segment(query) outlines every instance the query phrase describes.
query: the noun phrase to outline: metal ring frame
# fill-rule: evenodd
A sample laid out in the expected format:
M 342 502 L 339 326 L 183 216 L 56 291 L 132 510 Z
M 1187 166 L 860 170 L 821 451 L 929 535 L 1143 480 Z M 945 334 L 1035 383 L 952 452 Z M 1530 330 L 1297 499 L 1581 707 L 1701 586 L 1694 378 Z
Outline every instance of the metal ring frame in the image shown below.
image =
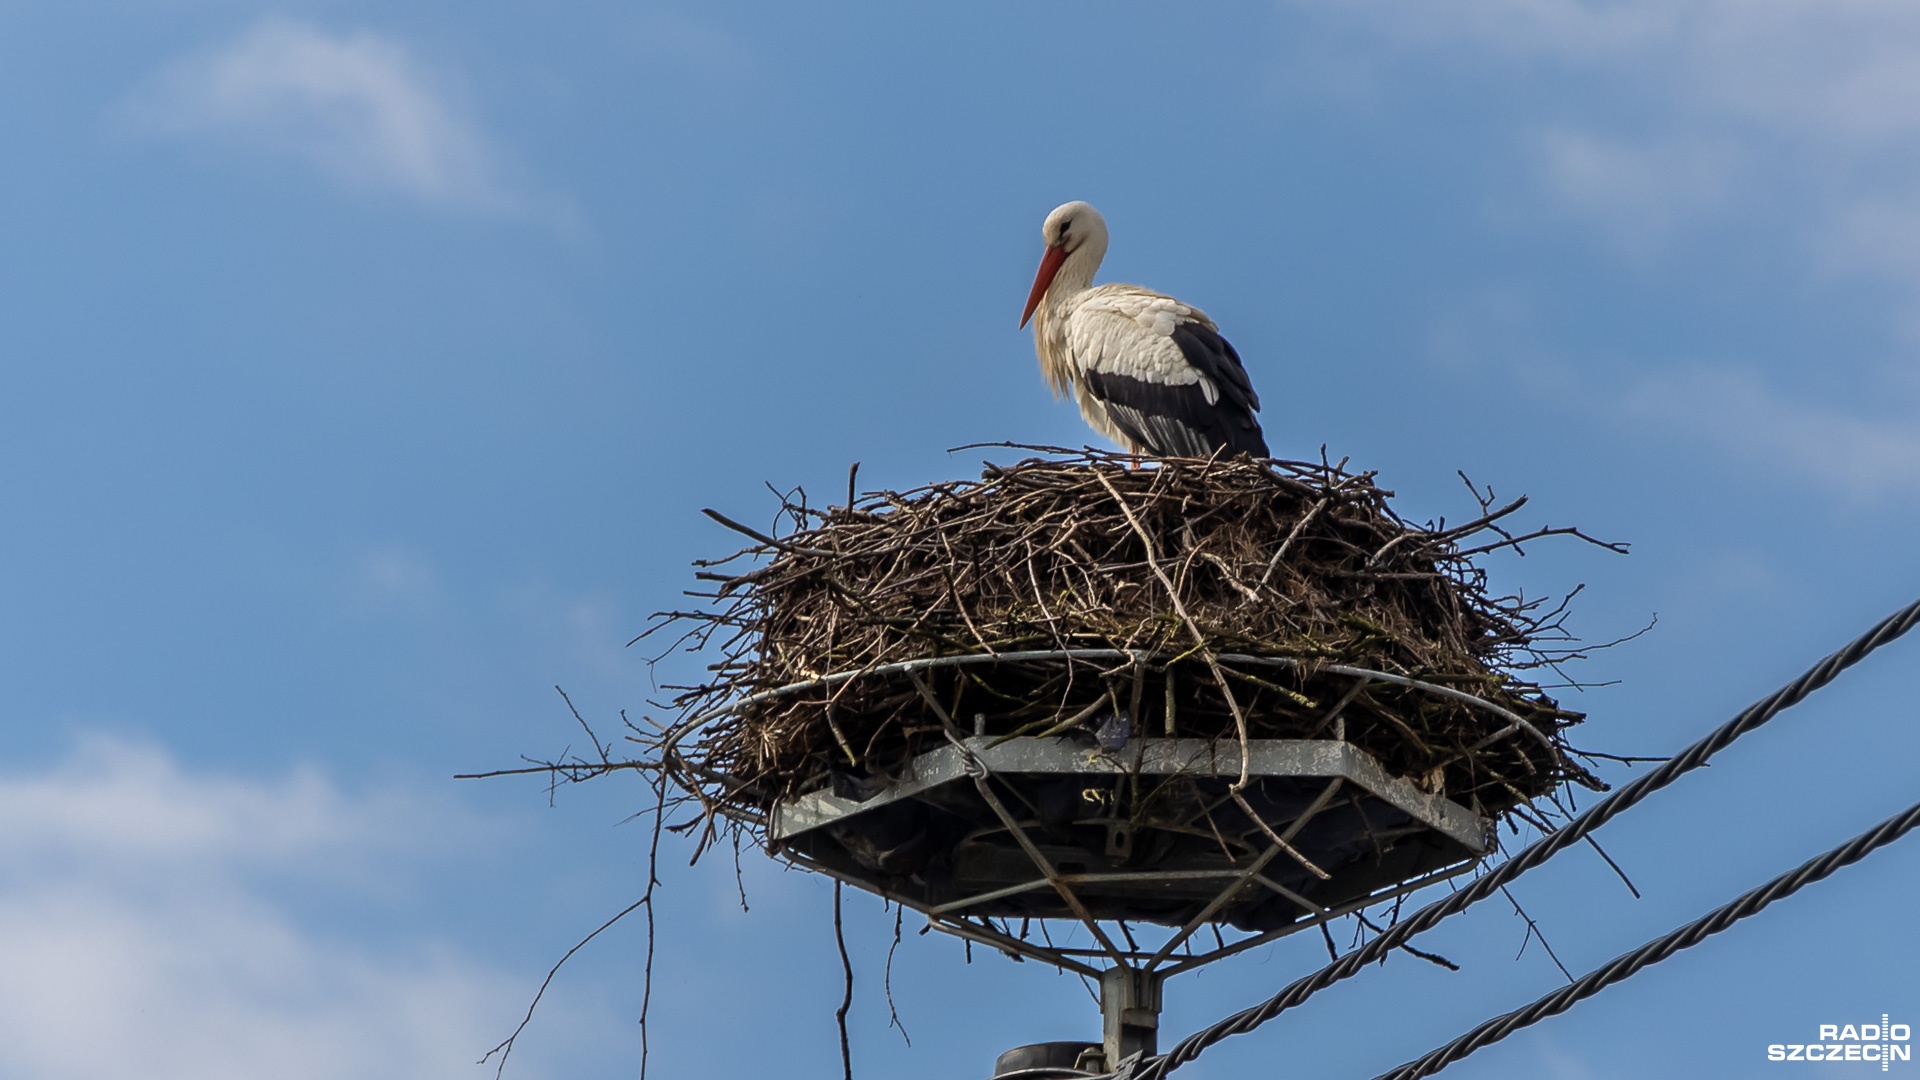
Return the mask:
M 857 678 L 907 673 L 936 668 L 1051 660 L 1125 660 L 1137 664 L 1163 658 L 1152 651 L 1103 648 L 1062 649 L 980 653 L 917 659 L 837 672 L 751 694 L 701 713 L 675 725 L 665 739 L 664 751 L 677 756 L 677 743 L 693 731 L 718 718 L 751 705 L 807 690 L 828 687 Z M 1324 664 L 1317 670 L 1360 678 L 1366 682 L 1379 681 L 1454 699 L 1507 720 L 1509 726 L 1480 740 L 1472 749 L 1477 749 L 1522 730 L 1558 757 L 1559 748 L 1526 719 L 1503 707 L 1457 689 L 1399 675 L 1346 665 Z M 1223 662 L 1263 666 L 1297 668 L 1304 662 L 1291 658 L 1229 653 L 1214 657 Z
M 1114 874 L 1062 874 L 1033 843 L 1024 826 L 991 790 L 991 773 L 958 734 L 957 726 L 915 673 L 926 669 L 1053 660 L 1124 661 L 1138 665 L 1161 657 L 1151 651 L 1102 648 L 1079 648 L 984 653 L 917 659 L 828 674 L 752 694 L 698 714 L 673 726 L 663 742 L 663 754 L 716 782 L 730 782 L 730 778 L 690 766 L 677 745 L 690 734 L 714 720 L 755 704 L 864 677 L 906 674 L 948 730 L 949 741 L 965 755 L 973 781 L 999 821 L 1033 861 L 1040 876 L 1033 881 L 954 902 L 929 905 L 836 870 L 790 849 L 780 856 L 800 866 L 877 894 L 926 916 L 930 928 L 1002 951 L 1016 959 L 1027 958 L 1098 979 L 1104 971 L 1080 958 L 1101 958 L 1156 981 L 1273 941 L 1466 872 L 1479 862 L 1474 858 L 1333 907 L 1323 907 L 1270 879 L 1262 870 L 1283 852 L 1305 863 L 1288 842 L 1330 802 L 1344 781 L 1337 776 L 1301 814 L 1267 835 L 1273 843 L 1245 869 L 1184 872 L 1180 875 L 1223 878 L 1222 891 L 1155 950 L 1138 948 L 1120 925 L 1130 948 L 1120 948 L 1075 895 L 1074 885 L 1099 883 Z M 994 924 L 988 917 L 965 915 L 966 907 L 1020 892 L 1053 887 L 1100 946 L 1092 949 L 1041 944 Z M 1265 888 L 1312 913 L 1298 922 L 1197 953 L 1175 954 L 1209 919 L 1249 887 Z M 1355 684 L 1321 721 L 1333 721 L 1367 683 L 1382 682 L 1452 699 L 1507 721 L 1506 726 L 1474 744 L 1470 751 L 1523 731 L 1558 757 L 1561 749 L 1536 727 L 1513 711 L 1460 690 L 1404 676 L 1346 665 L 1323 664 L 1316 670 L 1355 678 Z M 1297 669 L 1303 663 L 1293 658 L 1218 653 L 1220 662 Z

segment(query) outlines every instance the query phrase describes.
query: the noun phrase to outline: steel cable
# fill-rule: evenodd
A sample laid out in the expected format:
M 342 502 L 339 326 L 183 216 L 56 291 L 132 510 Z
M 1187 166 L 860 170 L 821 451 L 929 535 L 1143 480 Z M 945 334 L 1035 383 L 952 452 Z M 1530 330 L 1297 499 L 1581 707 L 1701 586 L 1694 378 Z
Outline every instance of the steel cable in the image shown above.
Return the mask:
M 1605 798 L 1555 832 L 1541 838 L 1461 890 L 1424 907 L 1363 945 L 1313 974 L 1296 981 L 1265 1002 L 1235 1014 L 1184 1039 L 1167 1054 L 1144 1063 L 1135 1075 L 1141 1080 L 1157 1080 L 1229 1036 L 1246 1033 L 1307 1000 L 1313 994 L 1351 976 L 1444 919 L 1493 894 L 1526 871 L 1535 868 L 1681 776 L 1706 764 L 1714 754 L 1826 685 L 1880 647 L 1894 641 L 1920 623 L 1920 599 L 1876 624 L 1866 633 L 1659 766 Z
M 1375 1079 L 1380 1080 L 1417 1080 L 1542 1019 L 1564 1012 L 1572 1005 L 1691 946 L 1848 865 L 1900 838 L 1920 824 L 1920 803 L 1904 813 L 1744 895 L 1704 917 L 1618 957 L 1568 986 L 1561 987 L 1524 1007 L 1485 1022 L 1454 1041 Z

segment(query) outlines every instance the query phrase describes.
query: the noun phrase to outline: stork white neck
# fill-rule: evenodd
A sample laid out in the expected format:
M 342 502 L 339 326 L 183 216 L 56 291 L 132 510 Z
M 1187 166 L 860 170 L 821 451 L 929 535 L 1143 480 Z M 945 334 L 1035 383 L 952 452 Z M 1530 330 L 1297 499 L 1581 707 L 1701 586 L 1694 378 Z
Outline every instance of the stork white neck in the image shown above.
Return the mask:
M 1057 395 L 1068 391 L 1073 379 L 1064 344 L 1064 326 L 1077 298 L 1088 291 L 1108 247 L 1108 231 L 1102 215 L 1085 202 L 1076 201 L 1062 205 L 1049 214 L 1043 224 L 1042 237 L 1047 249 L 1035 286 L 1036 294 L 1029 298 L 1028 314 L 1033 315 L 1036 346 L 1044 375 Z

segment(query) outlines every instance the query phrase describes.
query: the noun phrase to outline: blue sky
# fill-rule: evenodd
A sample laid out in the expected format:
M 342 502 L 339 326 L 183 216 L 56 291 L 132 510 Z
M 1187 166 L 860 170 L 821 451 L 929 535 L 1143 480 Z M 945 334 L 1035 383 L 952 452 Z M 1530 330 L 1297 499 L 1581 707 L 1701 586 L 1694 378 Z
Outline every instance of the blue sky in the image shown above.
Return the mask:
M 1660 625 L 1588 666 L 1586 745 L 1617 753 L 1670 753 L 1920 591 L 1920 9 L 1895 1 L 1357 0 L 1168 11 L 1165 5 L 706 5 L 16 0 L 0 12 L 0 936 L 0 1075 L 27 1077 L 474 1077 L 557 955 L 638 893 L 645 842 L 638 786 L 612 782 L 548 801 L 537 783 L 450 780 L 578 741 L 555 684 L 601 725 L 647 706 L 649 670 L 624 643 L 689 583 L 688 560 L 731 548 L 700 507 L 762 521 L 774 506 L 762 483 L 838 492 L 850 462 L 890 487 L 974 473 L 974 441 L 1087 442 L 1073 408 L 1049 400 L 1017 320 L 1051 206 L 1087 198 L 1114 230 L 1104 279 L 1138 281 L 1204 306 L 1246 356 L 1276 454 L 1345 456 L 1380 473 L 1410 517 L 1467 510 L 1454 470 L 1532 500 L 1538 519 L 1634 542 L 1628 559 L 1568 546 L 1497 564 L 1498 581 L 1534 591 L 1588 584 L 1574 627 L 1595 639 Z M 1635 902 L 1595 857 L 1572 851 L 1516 888 L 1569 966 L 1583 971 L 1822 851 L 1914 801 L 1913 643 L 1903 644 L 1600 835 L 1646 895 Z M 1770 1042 L 1810 1041 L 1818 1023 L 1917 1015 L 1919 850 L 1898 846 L 1689 953 L 1450 1070 L 1462 1078 L 1747 1075 Z M 746 852 L 744 913 L 725 859 L 686 868 L 680 851 L 661 902 L 654 1050 L 658 1076 L 838 1075 L 829 889 Z M 1512 912 L 1485 905 L 1425 941 L 1466 966 L 1458 975 L 1396 959 L 1182 1073 L 1372 1076 L 1557 983 Z M 895 959 L 892 990 L 913 1045 L 888 1030 L 880 979 L 892 918 L 853 896 L 856 1069 L 870 1075 L 984 1076 L 1001 1048 L 1093 1031 L 1094 1009 L 1075 981 L 910 934 Z M 641 933 L 614 929 L 568 967 L 515 1055 L 509 1076 L 629 1076 L 637 1072 Z M 1304 937 L 1170 985 L 1167 1025 L 1179 1034 L 1256 1000 L 1324 958 Z

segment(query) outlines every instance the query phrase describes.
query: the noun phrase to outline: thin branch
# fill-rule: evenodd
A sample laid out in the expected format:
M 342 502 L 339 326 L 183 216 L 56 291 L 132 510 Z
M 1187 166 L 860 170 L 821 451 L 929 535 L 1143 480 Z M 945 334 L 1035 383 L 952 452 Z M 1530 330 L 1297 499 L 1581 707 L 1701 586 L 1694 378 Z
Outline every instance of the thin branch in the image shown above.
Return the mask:
M 560 968 L 582 948 L 603 932 L 636 910 L 644 906 L 650 907 L 650 895 L 637 900 L 580 940 L 561 957 L 550 969 L 513 1033 L 486 1053 L 476 1064 L 484 1064 L 498 1054 L 499 1060 L 496 1071 L 496 1079 L 502 1075 L 508 1058 L 519 1037 L 530 1023 L 537 1007 Z
M 1523 954 L 1529 940 L 1538 940 L 1554 963 L 1571 984 L 1575 979 L 1558 957 L 1545 937 L 1540 931 L 1536 922 L 1522 907 L 1505 886 L 1501 886 L 1500 891 L 1509 901 L 1516 912 L 1526 923 L 1527 933 L 1523 940 L 1520 952 L 1516 954 L 1516 959 Z
M 908 1047 L 912 1045 L 910 1036 L 898 1014 L 891 990 L 891 971 L 894 955 L 902 940 L 902 923 L 904 912 L 904 905 L 896 905 L 895 909 L 896 919 L 892 941 L 889 946 L 883 980 L 883 987 L 890 1014 L 890 1027 L 897 1029 Z
M 836 1013 L 844 1075 L 845 1080 L 852 1080 L 851 1052 L 847 1024 L 847 1018 L 853 999 L 853 972 L 845 940 L 842 918 L 842 883 L 835 878 L 833 893 L 833 921 L 835 936 L 844 975 L 844 996 Z

